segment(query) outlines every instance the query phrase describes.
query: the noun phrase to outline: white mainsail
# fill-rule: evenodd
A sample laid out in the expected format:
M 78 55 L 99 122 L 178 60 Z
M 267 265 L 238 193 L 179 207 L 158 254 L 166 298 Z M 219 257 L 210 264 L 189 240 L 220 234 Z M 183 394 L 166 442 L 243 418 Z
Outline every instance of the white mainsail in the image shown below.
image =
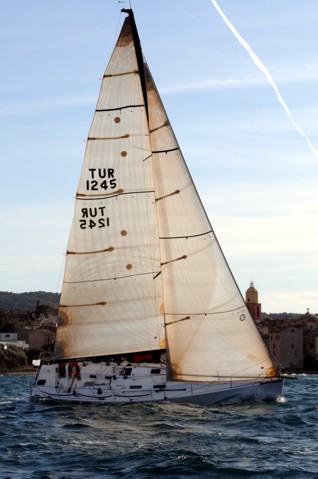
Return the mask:
M 98 356 L 167 349 L 171 378 L 186 381 L 213 381 L 217 378 L 263 378 L 277 375 L 265 346 L 256 328 L 221 250 L 195 188 L 146 63 L 141 68 L 130 18 L 127 17 L 103 79 L 101 90 L 88 141 L 76 199 L 75 212 L 69 241 L 60 309 L 60 325 L 58 330 L 56 356 L 61 359 Z
M 87 357 L 136 351 L 158 350 L 165 348 L 164 321 L 162 303 L 162 278 L 154 279 L 160 270 L 160 257 L 152 161 L 147 116 L 133 40 L 129 21 L 126 20 L 104 76 L 96 110 L 89 134 L 81 176 L 77 193 L 74 217 L 69 240 L 60 309 L 60 324 L 58 329 L 56 355 L 60 358 Z

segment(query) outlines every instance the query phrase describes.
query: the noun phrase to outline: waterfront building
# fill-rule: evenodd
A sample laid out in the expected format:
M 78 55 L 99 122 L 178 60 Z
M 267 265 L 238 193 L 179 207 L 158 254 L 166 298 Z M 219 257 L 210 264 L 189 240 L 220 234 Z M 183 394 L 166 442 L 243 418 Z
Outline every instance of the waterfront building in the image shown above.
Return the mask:
M 283 369 L 304 369 L 303 338 L 304 336 L 302 327 L 288 327 L 283 329 L 275 328 L 275 331 L 270 332 L 268 339 L 269 339 L 268 343 L 269 349 L 272 355 L 277 361 Z

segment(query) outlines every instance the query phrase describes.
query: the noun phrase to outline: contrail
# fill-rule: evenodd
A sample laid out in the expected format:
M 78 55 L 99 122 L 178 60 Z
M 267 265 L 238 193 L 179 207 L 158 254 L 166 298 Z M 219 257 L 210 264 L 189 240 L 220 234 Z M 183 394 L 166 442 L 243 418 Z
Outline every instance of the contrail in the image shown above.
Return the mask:
M 313 145 L 305 133 L 301 128 L 294 120 L 291 113 L 288 108 L 286 103 L 281 94 L 270 73 L 266 67 L 261 61 L 252 49 L 248 44 L 242 37 L 225 15 L 215 0 L 211 0 L 211 2 L 222 18 L 227 26 L 239 42 L 244 48 L 250 56 L 255 64 L 261 71 L 265 76 L 271 86 L 274 90 L 277 96 L 279 102 L 282 106 L 289 118 L 292 124 L 297 130 L 305 139 L 308 145 L 314 154 L 318 156 L 318 151 Z

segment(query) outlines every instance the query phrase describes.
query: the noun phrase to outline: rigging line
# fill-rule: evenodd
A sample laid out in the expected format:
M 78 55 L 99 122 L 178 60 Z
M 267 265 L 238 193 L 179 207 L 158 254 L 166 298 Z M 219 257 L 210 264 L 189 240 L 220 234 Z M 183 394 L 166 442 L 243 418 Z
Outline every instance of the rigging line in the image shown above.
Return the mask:
M 215 0 L 211 0 L 212 4 L 220 15 L 227 26 L 233 34 L 238 41 L 243 47 L 247 52 L 254 63 L 264 75 L 276 94 L 279 102 L 282 106 L 288 117 L 291 123 L 294 127 L 305 139 L 309 147 L 314 154 L 318 156 L 318 151 L 313 145 L 310 140 L 300 126 L 294 120 L 290 111 L 277 86 L 271 74 L 267 68 L 248 44 L 239 33 L 233 25 L 225 15 Z
M 94 111 L 99 112 L 107 112 L 121 110 L 131 108 L 140 108 L 140 107 L 144 108 L 146 106 L 143 104 L 139 104 L 137 105 L 130 105 L 124 106 L 108 109 L 97 109 Z
M 56 287 L 56 292 L 57 294 L 60 285 L 61 279 L 62 274 L 64 270 L 64 267 L 66 258 L 66 254 L 63 254 L 63 258 L 62 261 L 59 275 Z
M 156 270 L 151 272 L 139 273 L 122 276 L 120 276 L 109 278 L 105 278 L 93 279 L 77 281 L 64 281 L 64 284 L 75 284 L 90 283 L 94 283 L 106 281 L 113 281 L 140 276 L 152 275 L 156 275 L 157 274 Z
M 119 34 L 118 34 L 120 26 L 121 18 L 121 11 L 119 14 L 118 21 L 116 29 L 115 34 L 113 41 L 113 49 L 115 48 L 118 37 Z
M 213 233 L 213 231 L 212 229 L 206 232 L 193 235 L 173 236 L 175 237 L 159 237 L 160 240 L 180 239 L 185 239 L 198 237 L 207 235 L 208 234 Z
M 123 4 L 124 7 L 125 5 L 125 3 L 129 3 L 131 9 L 131 4 L 130 0 L 119 0 L 118 3 Z

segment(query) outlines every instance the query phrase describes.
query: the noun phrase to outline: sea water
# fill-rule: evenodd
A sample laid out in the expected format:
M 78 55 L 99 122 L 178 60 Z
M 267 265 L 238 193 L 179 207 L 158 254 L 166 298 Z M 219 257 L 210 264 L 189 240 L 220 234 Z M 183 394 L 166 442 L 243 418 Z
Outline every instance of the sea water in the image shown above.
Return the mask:
M 277 403 L 247 404 L 218 407 L 203 407 L 194 405 L 162 404 L 147 404 L 87 406 L 38 402 L 29 399 L 30 389 L 35 377 L 21 376 L 0 376 L 0 479 L 27 479 L 134 478 L 138 479 L 175 478 L 220 478 L 291 479 L 318 478 L 318 376 L 312 375 L 286 381 L 283 398 Z

